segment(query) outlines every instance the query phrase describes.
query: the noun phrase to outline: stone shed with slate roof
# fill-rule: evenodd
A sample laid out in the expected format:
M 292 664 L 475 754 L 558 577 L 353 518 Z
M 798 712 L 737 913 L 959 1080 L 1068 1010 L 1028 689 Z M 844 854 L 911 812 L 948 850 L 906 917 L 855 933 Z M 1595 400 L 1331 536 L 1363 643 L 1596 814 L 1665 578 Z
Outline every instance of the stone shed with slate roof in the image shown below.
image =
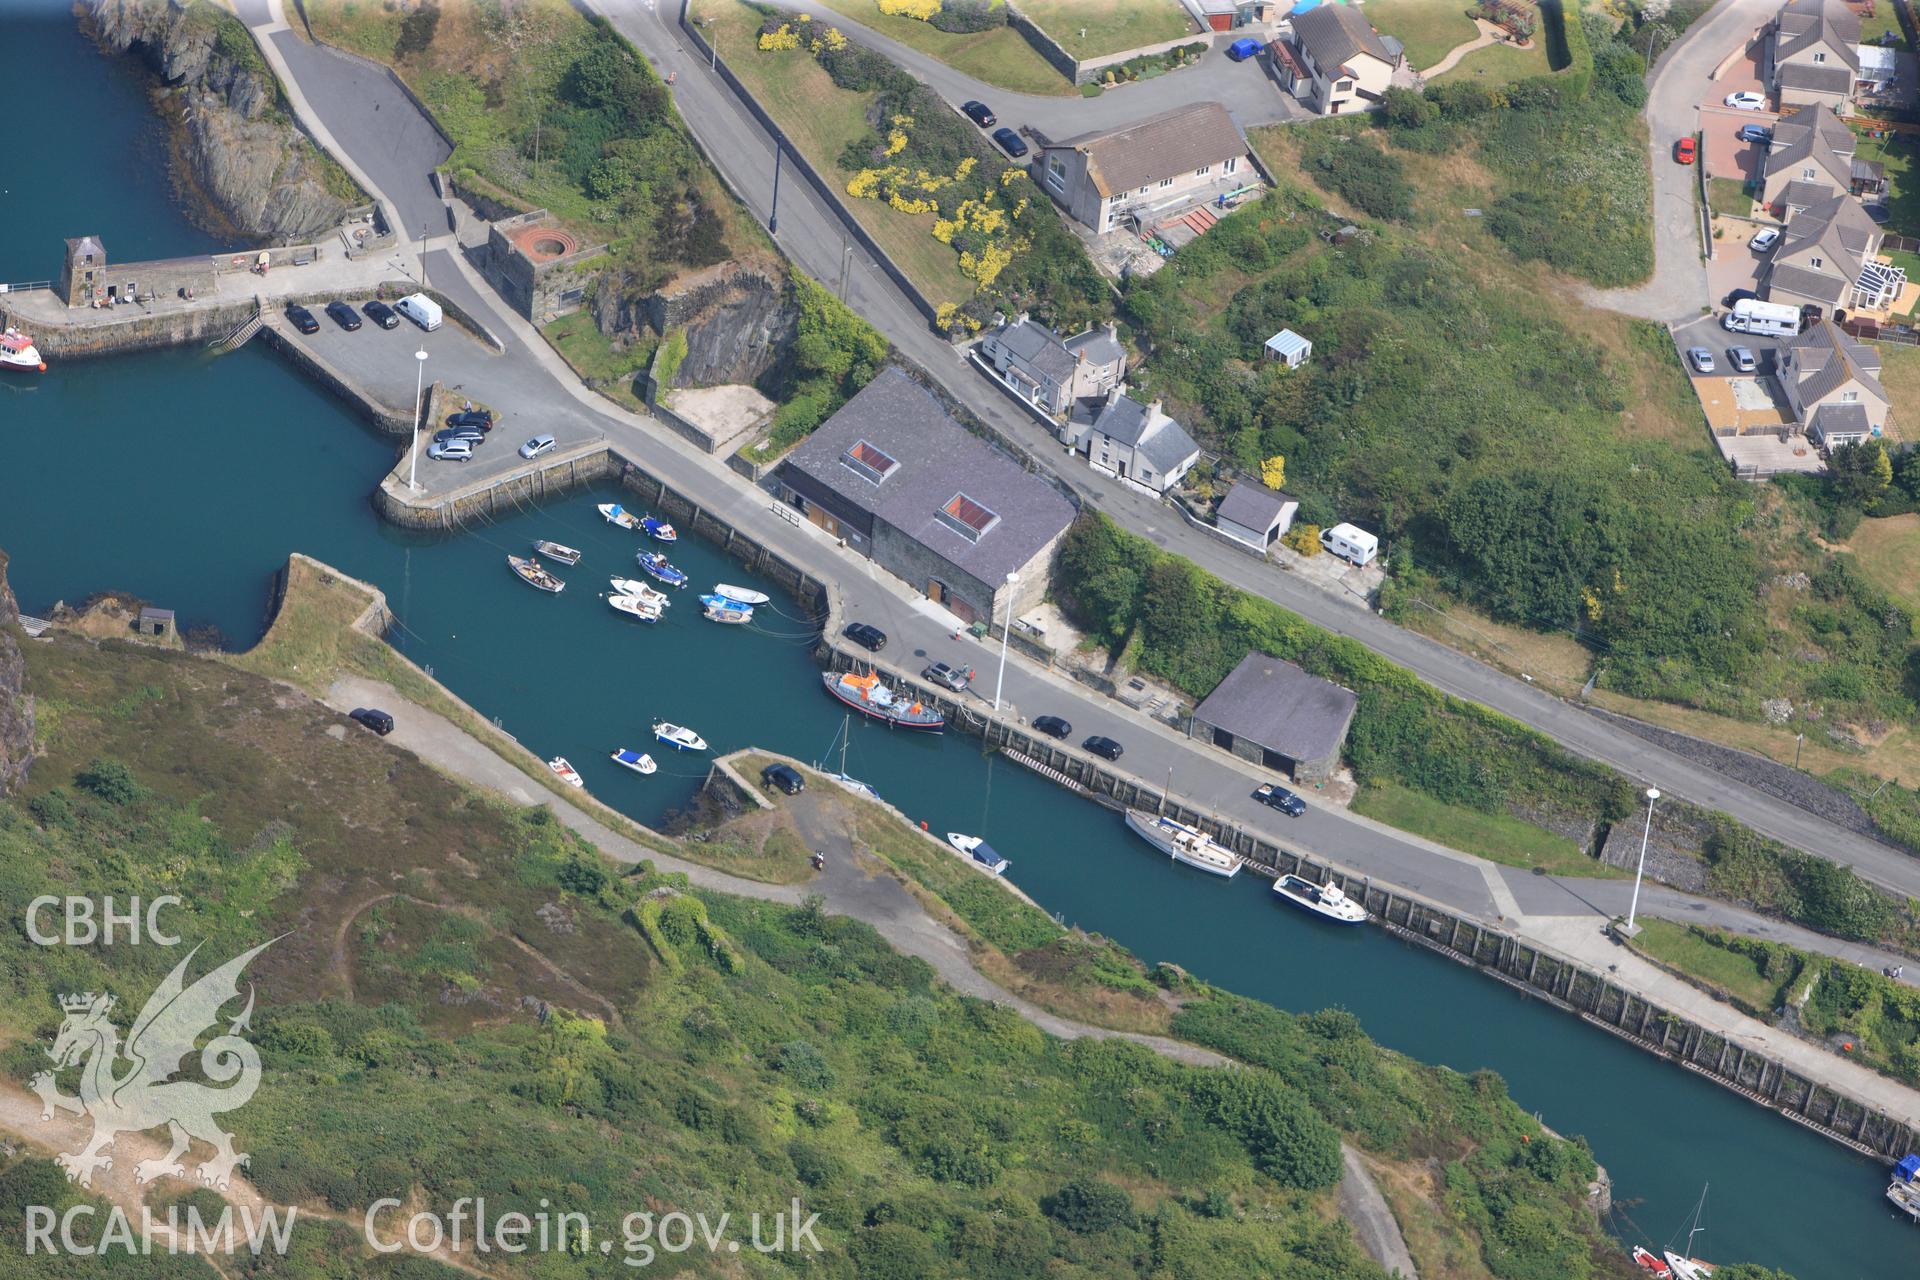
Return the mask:
M 1130 204 L 1163 208 L 1186 193 L 1201 193 L 1241 174 L 1251 183 L 1259 175 L 1244 138 L 1220 102 L 1207 101 L 1190 103 L 1116 129 L 1082 135 L 1058 143 L 1044 142 L 1035 160 L 1036 177 L 1050 196 L 1078 221 L 1101 234 L 1122 227 Z
M 1047 590 L 1050 562 L 1077 510 L 1061 491 L 955 421 L 939 400 L 898 367 L 887 368 L 789 454 L 774 473 L 779 498 L 967 622 L 990 620 L 1011 601 L 1016 614 L 1038 602 Z M 1019 577 L 1010 596 L 1006 577 L 1011 572 Z
M 1309 674 L 1293 664 L 1259 652 L 1251 652 L 1191 714 L 1188 734 L 1303 783 L 1327 781 L 1338 768 L 1341 748 L 1358 704 L 1355 692 Z

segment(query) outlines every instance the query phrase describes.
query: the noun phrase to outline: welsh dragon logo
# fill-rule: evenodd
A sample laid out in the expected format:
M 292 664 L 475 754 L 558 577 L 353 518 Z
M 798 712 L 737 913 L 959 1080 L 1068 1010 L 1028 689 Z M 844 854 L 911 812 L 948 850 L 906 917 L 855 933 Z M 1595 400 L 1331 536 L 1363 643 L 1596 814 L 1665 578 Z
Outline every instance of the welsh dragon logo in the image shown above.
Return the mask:
M 216 1154 L 198 1167 L 200 1182 L 225 1189 L 235 1166 L 249 1162 L 213 1117 L 246 1105 L 257 1089 L 262 1067 L 256 1048 L 239 1034 L 249 1028 L 254 996 L 249 986 L 245 1008 L 199 1050 L 199 1073 L 207 1080 L 174 1080 L 203 1032 L 217 1026 L 221 1008 L 239 997 L 238 979 L 249 962 L 271 944 L 269 940 L 187 985 L 184 976 L 199 947 L 195 947 L 154 991 L 130 1029 L 124 1047 L 110 1015 L 116 1002 L 111 995 L 89 993 L 61 996 L 65 1017 L 49 1053 L 57 1068 L 37 1073 L 28 1084 L 43 1102 L 42 1121 L 51 1121 L 56 1110 L 92 1117 L 94 1131 L 82 1150 L 55 1157 L 70 1181 L 89 1187 L 95 1171 L 112 1168 L 112 1158 L 104 1153 L 118 1135 L 168 1127 L 172 1147 L 163 1158 L 140 1161 L 133 1170 L 139 1184 L 165 1176 L 186 1177 L 181 1161 L 194 1138 L 213 1147 Z M 77 1098 L 60 1093 L 56 1075 L 75 1065 L 80 1069 Z

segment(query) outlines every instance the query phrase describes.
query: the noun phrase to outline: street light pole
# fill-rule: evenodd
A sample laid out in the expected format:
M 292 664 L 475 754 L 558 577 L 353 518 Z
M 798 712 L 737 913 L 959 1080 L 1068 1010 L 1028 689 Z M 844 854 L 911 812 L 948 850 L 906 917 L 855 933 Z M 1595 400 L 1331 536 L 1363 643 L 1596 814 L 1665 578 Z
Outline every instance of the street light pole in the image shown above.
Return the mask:
M 1650 828 L 1654 805 L 1660 795 L 1659 790 L 1649 787 L 1646 792 L 1648 807 L 1643 833 L 1643 839 L 1637 867 L 1628 920 L 1622 931 L 1627 938 L 1635 937 L 1639 930 L 1636 922 L 1637 906 L 1650 834 Z
M 768 228 L 770 235 L 777 235 L 778 217 L 778 200 L 783 157 L 783 149 L 776 141 L 776 163 L 773 181 L 770 216 Z
M 419 425 L 422 412 L 424 365 L 428 357 L 427 353 L 423 348 L 416 351 L 416 365 L 417 371 L 416 384 L 415 419 L 412 444 L 410 452 L 409 489 L 417 491 L 417 464 L 419 448 Z
M 1018 573 L 1010 571 L 1006 576 L 1008 591 L 1007 614 L 1003 633 L 1003 640 L 996 680 L 993 708 L 996 712 L 1000 709 L 1002 688 L 1011 625 L 1015 607 L 1013 592 L 1018 582 Z

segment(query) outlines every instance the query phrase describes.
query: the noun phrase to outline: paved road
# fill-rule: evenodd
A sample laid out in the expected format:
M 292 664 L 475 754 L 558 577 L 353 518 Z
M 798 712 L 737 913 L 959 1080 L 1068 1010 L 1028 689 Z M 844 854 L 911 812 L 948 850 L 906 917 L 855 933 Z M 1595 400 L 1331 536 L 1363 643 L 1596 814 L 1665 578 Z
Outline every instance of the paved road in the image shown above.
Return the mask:
M 1778 10 L 1776 0 L 1721 0 L 1658 59 L 1646 106 L 1653 191 L 1655 271 L 1648 283 L 1629 289 L 1585 291 L 1588 300 L 1596 305 L 1665 323 L 1696 316 L 1710 298 L 1706 266 L 1703 258 L 1695 169 L 1674 162 L 1676 141 L 1699 128 L 1699 105 L 1713 70 L 1737 44 Z
M 1442 689 L 1521 719 L 1576 750 L 1697 804 L 1735 814 L 1764 834 L 1844 863 L 1904 894 L 1920 898 L 1920 860 L 1848 832 L 1607 724 L 1574 706 L 1320 591 L 1186 528 L 1169 508 L 1077 466 L 1065 473 L 1080 492 L 1127 526 L 1246 589 L 1262 594 L 1411 668 Z M 555 413 L 568 404 L 586 405 L 616 443 L 624 442 L 670 484 L 767 544 L 782 547 L 823 579 L 842 585 L 848 617 L 873 621 L 896 637 L 892 653 L 922 651 L 988 670 L 988 653 L 945 638 L 949 620 L 901 583 L 829 545 L 809 546 L 811 525 L 797 535 L 766 510 L 766 494 L 743 487 L 713 460 L 584 391 L 525 321 L 500 309 L 444 251 L 427 257 L 433 280 L 542 371 L 483 395 L 506 412 Z M 1180 737 L 1058 676 L 1017 664 L 1008 670 L 1008 695 L 1025 716 L 1064 712 L 1081 733 L 1103 733 L 1127 744 L 1129 769 L 1144 779 L 1163 779 L 1172 768 L 1178 793 L 1196 806 L 1285 835 L 1289 844 L 1482 916 L 1501 914 L 1501 886 L 1488 884 L 1482 864 L 1358 818 L 1315 807 L 1291 826 L 1247 797 L 1258 776 L 1241 772 L 1233 758 Z M 655 12 L 622 10 L 614 14 L 617 26 L 676 76 L 681 109 L 703 146 L 755 211 L 764 214 L 771 187 L 772 143 L 723 84 L 677 44 L 676 30 Z M 885 276 L 859 265 L 850 274 L 849 300 L 964 402 L 1046 460 L 1055 455 L 1043 430 L 934 336 Z M 803 267 L 831 280 L 845 244 L 837 221 L 804 183 L 783 184 L 779 242 Z M 306 105 L 335 136 L 352 136 L 333 101 L 318 91 Z
M 1215 41 L 1209 32 L 1193 35 L 1194 41 L 1213 41 L 1210 51 L 1195 65 L 1090 97 L 1021 94 L 979 81 L 930 56 L 852 20 L 836 10 L 809 0 L 774 0 L 779 8 L 839 27 L 845 34 L 902 66 L 956 108 L 967 100 L 984 100 L 999 117 L 999 125 L 1021 130 L 1031 127 L 1055 140 L 1124 125 L 1208 97 L 1220 102 L 1242 129 L 1314 118 L 1281 89 L 1266 68 L 1265 56 L 1236 63 L 1225 55 L 1231 39 Z M 675 0 L 660 0 L 664 21 L 673 22 L 679 7 Z M 626 7 L 611 0 L 591 0 L 603 13 Z

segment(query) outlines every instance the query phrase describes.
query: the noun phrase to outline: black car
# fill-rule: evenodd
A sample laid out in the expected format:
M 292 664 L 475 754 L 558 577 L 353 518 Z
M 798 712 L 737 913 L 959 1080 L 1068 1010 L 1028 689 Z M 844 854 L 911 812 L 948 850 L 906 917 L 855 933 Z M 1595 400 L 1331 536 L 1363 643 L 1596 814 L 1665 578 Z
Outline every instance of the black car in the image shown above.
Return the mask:
M 1722 305 L 1730 309 L 1742 300 L 1753 300 L 1758 298 L 1757 293 L 1751 289 L 1740 288 L 1734 290 L 1723 298 Z
M 996 125 L 997 119 L 993 112 L 983 103 L 977 100 L 970 100 L 962 104 L 961 111 L 980 128 L 991 128 Z
M 763 783 L 788 795 L 800 794 L 805 788 L 804 777 L 792 766 L 782 763 L 775 763 L 764 768 L 761 775 Z
M 1042 715 L 1033 721 L 1032 726 L 1035 730 L 1057 739 L 1065 739 L 1072 733 L 1071 723 L 1057 715 Z
M 1011 128 L 1003 127 L 993 131 L 992 138 L 1009 156 L 1017 159 L 1027 156 L 1029 152 L 1028 144 Z
M 448 415 L 445 420 L 445 426 L 452 428 L 474 428 L 484 433 L 491 430 L 493 423 L 491 414 L 484 411 L 463 411 Z
M 396 328 L 400 321 L 398 314 L 387 303 L 377 300 L 367 302 L 362 309 L 365 315 L 380 328 L 390 330 Z
M 326 312 L 343 330 L 351 332 L 359 330 L 362 326 L 361 318 L 351 305 L 343 301 L 336 300 L 327 304 Z
M 1277 784 L 1264 784 L 1253 793 L 1253 798 L 1291 817 L 1301 816 L 1305 811 L 1306 806 L 1302 798 L 1288 789 Z
M 310 335 L 317 333 L 321 327 L 310 310 L 296 303 L 289 303 L 284 314 L 300 333 Z
M 1123 747 L 1116 740 L 1100 735 L 1093 735 L 1083 742 L 1083 748 L 1110 761 L 1117 760 L 1123 753 Z
M 435 433 L 432 439 L 435 444 L 452 440 L 465 440 L 476 445 L 484 441 L 486 435 L 478 429 L 470 427 L 445 428 Z
M 887 637 L 884 632 L 870 624 L 856 622 L 845 626 L 842 634 L 847 638 L 873 652 L 880 652 L 887 644 Z
M 387 712 L 372 708 L 356 708 L 350 712 L 350 718 L 380 736 L 386 736 L 392 732 L 395 724 L 393 717 Z

